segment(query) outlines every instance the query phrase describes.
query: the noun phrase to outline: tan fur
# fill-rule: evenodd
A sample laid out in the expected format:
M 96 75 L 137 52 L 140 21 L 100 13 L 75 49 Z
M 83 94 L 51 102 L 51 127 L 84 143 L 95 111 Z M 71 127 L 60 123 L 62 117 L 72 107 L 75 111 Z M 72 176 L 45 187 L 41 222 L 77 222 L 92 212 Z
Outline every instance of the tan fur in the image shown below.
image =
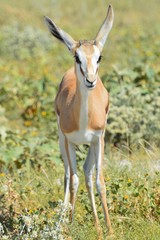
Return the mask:
M 78 87 L 78 83 L 74 69 L 75 68 L 72 68 L 66 72 L 60 85 L 58 93 L 56 97 L 55 102 L 56 111 L 60 118 L 60 126 L 63 133 L 70 133 L 74 131 L 79 130 L 79 119 L 81 104 L 81 95 Z M 98 78 L 97 83 L 95 89 L 94 89 L 89 92 L 88 103 L 88 124 L 87 128 L 91 130 L 99 130 L 104 129 L 105 125 L 106 118 L 106 114 L 108 110 L 109 100 L 108 93 L 104 87 L 99 77 Z
M 76 86 L 77 84 L 75 72 L 74 73 L 74 68 L 69 69 L 63 78 L 63 79 L 59 87 L 59 90 L 55 100 L 55 103 L 56 111 L 60 118 L 60 126 L 63 133 L 69 133 L 73 131 L 78 130 L 78 122 L 80 111 L 80 94 L 78 90 L 76 90 Z
M 105 128 L 106 118 L 106 114 L 108 110 L 109 102 L 109 96 L 107 91 L 104 87 L 99 77 L 98 78 L 98 79 L 96 87 L 90 93 L 89 100 L 88 98 L 89 103 L 88 110 L 89 108 L 88 117 L 89 121 L 88 124 L 88 128 L 91 130 L 100 130 Z
M 87 43 L 85 42 L 83 43 L 82 48 L 84 51 L 87 57 L 90 58 L 92 57 L 94 50 L 94 46 L 92 41 L 87 41 Z

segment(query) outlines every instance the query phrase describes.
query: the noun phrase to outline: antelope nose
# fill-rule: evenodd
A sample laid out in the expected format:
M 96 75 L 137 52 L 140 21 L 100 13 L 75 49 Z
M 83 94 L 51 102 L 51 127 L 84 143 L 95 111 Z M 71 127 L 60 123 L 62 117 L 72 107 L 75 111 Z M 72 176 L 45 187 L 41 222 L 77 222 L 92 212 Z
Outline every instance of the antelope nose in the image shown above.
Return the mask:
M 93 74 L 88 74 L 86 80 L 88 81 L 86 82 L 92 83 L 96 80 L 96 76 Z
M 85 81 L 86 86 L 89 88 L 94 88 L 96 84 L 96 80 L 92 81 L 92 82 L 86 78 Z
M 93 82 L 95 81 L 91 81 L 86 78 L 87 83 L 90 83 L 88 84 L 93 85 Z

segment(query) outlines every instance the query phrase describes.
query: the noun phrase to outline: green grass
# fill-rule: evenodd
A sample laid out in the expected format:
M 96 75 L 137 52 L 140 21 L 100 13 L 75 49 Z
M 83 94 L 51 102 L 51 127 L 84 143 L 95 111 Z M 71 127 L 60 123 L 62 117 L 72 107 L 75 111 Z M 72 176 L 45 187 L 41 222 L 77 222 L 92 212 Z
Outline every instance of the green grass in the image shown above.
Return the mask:
M 97 240 L 97 235 L 93 223 L 92 212 L 84 182 L 83 165 L 86 154 L 86 147 L 80 147 L 77 152 L 78 172 L 80 182 L 75 211 L 75 219 L 72 224 L 68 222 L 69 206 L 64 214 L 63 209 L 63 180 L 64 170 L 59 151 L 56 117 L 53 108 L 53 103 L 59 83 L 64 73 L 73 63 L 73 59 L 65 47 L 50 36 L 43 22 L 43 16 L 48 15 L 61 27 L 77 39 L 89 39 L 95 36 L 104 18 L 109 2 L 113 5 L 115 13 L 115 20 L 114 25 L 103 53 L 103 59 L 100 69 L 100 75 L 110 94 L 111 105 L 105 139 L 105 157 L 104 170 L 108 203 L 115 239 L 120 240 L 160 240 L 160 234 L 160 161 L 160 153 L 159 149 L 160 137 L 159 121 L 160 117 L 160 45 L 159 41 L 160 35 L 159 25 L 160 19 L 159 11 L 160 6 L 158 0 L 147 1 L 141 0 L 136 3 L 132 0 L 126 1 L 95 1 L 76 2 L 72 0 L 66 1 L 55 1 L 8 0 L 0 2 L 0 21 L 1 25 L 0 38 L 0 173 L 0 239 L 76 239 L 84 240 L 87 235 L 88 240 Z M 98 213 L 105 240 L 107 234 L 99 199 L 95 191 Z
M 104 169 L 107 193 L 107 197 L 109 206 L 111 219 L 115 234 L 116 239 L 158 239 L 160 235 L 159 225 L 160 221 L 159 214 L 159 199 L 160 193 L 159 191 L 160 177 L 158 170 L 159 165 L 157 159 L 159 152 L 156 148 L 151 150 L 148 156 L 147 148 L 136 153 L 131 156 L 125 151 L 114 150 L 105 160 Z M 1 187 L 3 195 L 1 197 L 1 220 L 4 227 L 5 234 L 11 238 L 18 239 L 18 235 L 23 232 L 22 236 L 32 238 L 33 234 L 37 235 L 37 239 L 44 237 L 47 232 L 45 225 L 49 230 L 49 232 L 55 232 L 56 227 L 55 223 L 60 221 L 63 206 L 58 201 L 63 198 L 63 166 L 61 162 L 57 163 L 44 161 L 33 167 L 30 162 L 25 164 L 13 174 L 6 174 L 2 173 L 0 177 L 1 181 Z M 65 216 L 59 227 L 57 231 L 57 236 L 63 234 L 66 238 L 70 236 L 74 239 L 84 239 L 87 233 L 88 239 L 98 239 L 93 224 L 93 220 L 92 213 L 86 190 L 84 184 L 84 179 L 81 160 L 78 165 L 78 171 L 80 178 L 80 185 L 77 197 L 74 222 L 70 224 Z M 96 198 L 98 213 L 105 237 L 106 233 L 107 234 L 104 223 L 102 210 L 97 193 Z M 112 154 L 117 157 L 112 158 Z M 154 157 L 151 161 L 150 156 Z

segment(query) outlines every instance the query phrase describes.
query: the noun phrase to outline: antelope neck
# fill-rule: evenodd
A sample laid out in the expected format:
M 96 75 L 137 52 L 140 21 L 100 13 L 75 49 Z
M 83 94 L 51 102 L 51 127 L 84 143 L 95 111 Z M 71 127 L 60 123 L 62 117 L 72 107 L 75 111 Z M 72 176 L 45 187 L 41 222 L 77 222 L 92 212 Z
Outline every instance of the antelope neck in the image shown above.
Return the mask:
M 80 76 L 76 75 L 77 77 L 76 82 L 76 86 L 75 103 L 75 107 L 78 108 L 79 108 L 79 130 L 86 129 L 88 128 L 88 116 L 89 112 L 88 105 L 90 95 L 90 91 L 85 85 L 84 80 L 84 76 L 83 79 L 78 79 L 78 77 Z

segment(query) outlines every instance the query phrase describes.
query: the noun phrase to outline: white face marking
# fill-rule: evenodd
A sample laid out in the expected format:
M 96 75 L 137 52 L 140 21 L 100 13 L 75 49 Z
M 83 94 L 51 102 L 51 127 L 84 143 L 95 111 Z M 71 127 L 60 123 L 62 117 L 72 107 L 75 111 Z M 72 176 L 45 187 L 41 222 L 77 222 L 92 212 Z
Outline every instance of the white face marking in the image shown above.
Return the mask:
M 98 48 L 94 45 L 86 45 L 88 46 L 83 45 L 79 47 L 76 52 L 76 56 L 78 57 L 79 63 L 76 64 L 76 67 L 80 82 L 81 82 L 87 86 L 87 87 L 92 89 L 95 87 L 97 80 L 97 75 L 99 64 L 98 59 L 99 61 L 100 53 L 100 52 Z

